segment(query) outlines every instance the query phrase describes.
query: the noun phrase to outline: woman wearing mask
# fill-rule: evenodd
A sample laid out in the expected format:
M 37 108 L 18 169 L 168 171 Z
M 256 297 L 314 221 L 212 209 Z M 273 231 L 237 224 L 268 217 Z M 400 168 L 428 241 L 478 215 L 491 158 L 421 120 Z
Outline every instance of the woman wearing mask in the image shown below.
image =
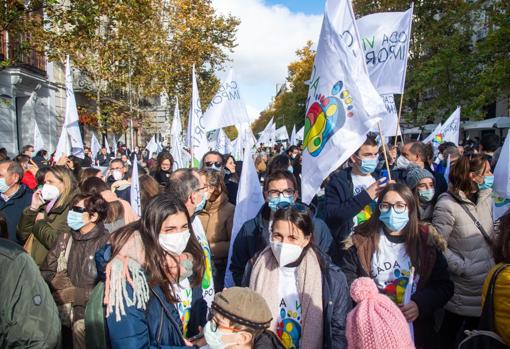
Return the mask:
M 434 332 L 434 311 L 444 306 L 453 294 L 453 284 L 450 280 L 446 261 L 441 251 L 446 244 L 430 225 L 420 223 L 417 214 L 416 202 L 413 194 L 409 188 L 402 184 L 389 184 L 379 196 L 375 210 L 370 219 L 355 228 L 352 236 L 347 240 L 341 266 L 350 285 L 357 277 L 372 277 L 380 291 L 392 299 L 400 308 L 407 321 L 413 322 L 415 343 L 417 348 L 438 348 L 438 336 Z M 410 300 L 406 303 L 404 297 L 407 287 L 412 287 L 406 292 L 411 292 Z
M 494 179 L 489 162 L 480 154 L 474 154 L 470 156 L 463 156 L 456 161 L 451 168 L 449 176 L 450 187 L 448 191 L 439 196 L 433 215 L 432 223 L 447 242 L 447 248 L 445 254 L 455 287 L 455 294 L 446 306 L 445 316 L 441 330 L 441 343 L 446 348 L 454 347 L 463 336 L 463 330 L 471 330 L 477 327 L 481 313 L 481 302 L 482 286 L 487 274 L 494 264 L 491 247 L 493 230 L 491 187 Z
M 71 233 L 60 234 L 41 267 L 41 273 L 52 289 L 54 298 L 60 309 L 62 325 L 72 332 L 73 349 L 85 348 L 85 329 L 84 316 L 85 308 L 91 293 L 98 281 L 97 272 L 94 257 L 96 251 L 106 243 L 108 235 L 103 223 L 107 213 L 107 202 L 98 195 L 87 195 L 79 194 L 73 200 L 67 217 L 67 221 Z
M 249 281 L 249 287 L 263 296 L 271 310 L 272 318 L 270 329 L 277 334 L 286 348 L 346 348 L 345 327 L 346 316 L 351 307 L 346 280 L 341 270 L 315 248 L 312 240 L 313 226 L 312 218 L 303 206 L 283 205 L 288 207 L 279 209 L 275 214 L 271 230 L 270 245 L 263 250 L 245 273 L 245 283 Z
M 222 174 L 214 170 L 201 170 L 200 174 L 207 187 L 208 193 L 208 200 L 205 206 L 204 210 L 200 211 L 199 216 L 210 246 L 212 256 L 212 260 L 215 268 L 214 281 L 214 285 L 217 292 L 223 290 L 225 274 L 233 222 L 234 211 L 235 207 L 229 202 Z
M 97 177 L 91 177 L 82 183 L 80 186 L 82 193 L 89 194 L 99 194 L 108 204 L 107 216 L 104 221 L 105 228 L 110 233 L 112 233 L 118 229 L 126 225 L 139 219 L 138 215 L 133 210 L 129 203 L 122 199 L 118 198 L 116 194 L 111 191 L 106 183 L 101 179 Z
M 191 229 L 191 223 L 185 206 L 178 200 L 170 196 L 156 196 L 147 206 L 141 220 L 128 225 L 111 237 L 111 244 L 97 252 L 96 259 L 100 270 L 106 270 L 105 292 L 106 318 L 111 347 L 115 349 L 156 347 L 161 348 L 183 348 L 192 344 L 184 338 L 197 334 L 200 326 L 205 326 L 207 306 L 203 299 L 200 284 L 204 271 L 204 256 L 200 246 Z
M 35 191 L 32 198 L 31 205 L 24 210 L 17 227 L 17 236 L 18 240 L 24 242 L 27 250 L 34 259 L 37 264 L 40 266 L 46 257 L 48 250 L 52 248 L 56 240 L 60 234 L 69 231 L 67 223 L 67 216 L 69 209 L 70 203 L 75 195 L 77 187 L 75 178 L 69 169 L 63 166 L 48 167 L 44 180 L 44 184 L 42 188 Z
M 168 187 L 169 180 L 173 167 L 174 161 L 172 155 L 168 152 L 163 152 L 158 155 L 157 160 L 157 169 L 151 174 L 160 185 L 164 187 Z
M 239 183 L 239 173 L 234 157 L 231 155 L 224 156 L 225 170 L 224 182 L 225 184 L 229 201 L 235 206 L 237 199 L 237 195 Z
M 406 178 L 406 182 L 408 186 L 413 192 L 418 210 L 418 217 L 420 221 L 431 222 L 435 203 L 435 180 L 433 174 L 426 170 L 418 167 L 413 167 L 408 172 Z

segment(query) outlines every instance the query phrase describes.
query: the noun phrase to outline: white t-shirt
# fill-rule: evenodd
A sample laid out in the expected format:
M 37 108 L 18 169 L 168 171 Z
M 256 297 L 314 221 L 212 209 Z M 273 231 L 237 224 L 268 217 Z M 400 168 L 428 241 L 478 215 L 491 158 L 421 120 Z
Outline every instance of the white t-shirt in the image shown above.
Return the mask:
M 176 287 L 176 293 L 178 296 L 180 301 L 176 305 L 183 327 L 183 333 L 184 337 L 187 337 L 188 324 L 190 319 L 191 306 L 192 300 L 192 290 L 188 277 L 179 283 Z
M 302 325 L 301 322 L 301 306 L 297 288 L 296 267 L 289 268 L 285 267 L 281 267 L 279 270 L 279 302 L 278 306 L 279 312 L 277 319 L 277 335 L 283 343 L 286 349 L 294 348 L 299 349 Z
M 376 181 L 371 175 L 358 175 L 352 174 L 353 192 L 354 197 L 359 194 L 366 189 Z M 354 223 L 354 227 L 366 221 L 371 217 L 373 210 L 375 202 L 365 206 L 365 208 L 356 215 L 353 219 Z
M 397 237 L 387 236 L 381 228 L 378 248 L 372 257 L 371 276 L 379 289 L 397 304 L 402 304 L 405 291 L 408 284 L 412 266 L 411 260 L 407 254 L 405 248 L 404 237 Z M 414 293 L 418 280 L 418 276 L 414 275 L 413 292 Z

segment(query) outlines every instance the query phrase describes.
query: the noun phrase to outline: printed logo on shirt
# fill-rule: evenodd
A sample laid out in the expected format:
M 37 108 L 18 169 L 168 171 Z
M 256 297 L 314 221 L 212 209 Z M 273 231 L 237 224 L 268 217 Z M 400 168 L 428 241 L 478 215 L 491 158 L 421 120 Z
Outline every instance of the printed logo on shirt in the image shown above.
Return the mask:
M 180 302 L 177 303 L 177 307 L 180 317 L 183 328 L 183 336 L 187 339 L 188 331 L 188 326 L 190 318 L 191 305 L 192 299 L 192 289 L 188 288 L 185 289 L 181 289 L 179 293 Z
M 374 275 L 371 276 L 374 278 L 378 278 L 382 274 L 390 272 L 387 279 L 384 283 L 383 293 L 385 294 L 397 304 L 402 304 L 405 291 L 407 286 L 409 282 L 410 271 L 410 267 L 407 269 L 402 268 L 396 259 L 393 263 L 389 262 L 385 262 L 380 265 L 378 265 Z
M 284 299 L 282 297 L 280 304 L 280 315 L 277 324 L 277 334 L 286 349 L 299 349 L 299 343 L 301 336 L 301 304 L 295 300 L 295 304 L 291 304 L 290 303 L 288 307 Z

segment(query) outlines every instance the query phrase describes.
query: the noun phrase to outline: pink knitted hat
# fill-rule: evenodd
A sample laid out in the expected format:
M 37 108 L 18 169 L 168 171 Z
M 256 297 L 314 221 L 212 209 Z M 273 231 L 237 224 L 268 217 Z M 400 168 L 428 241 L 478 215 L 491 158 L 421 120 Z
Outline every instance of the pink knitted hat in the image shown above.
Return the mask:
M 409 325 L 401 311 L 387 296 L 380 294 L 373 280 L 367 277 L 362 277 L 355 280 L 352 284 L 350 292 L 352 299 L 358 304 L 347 316 L 346 334 L 348 343 L 348 349 L 408 349 L 415 348 L 413 341 L 410 335 Z

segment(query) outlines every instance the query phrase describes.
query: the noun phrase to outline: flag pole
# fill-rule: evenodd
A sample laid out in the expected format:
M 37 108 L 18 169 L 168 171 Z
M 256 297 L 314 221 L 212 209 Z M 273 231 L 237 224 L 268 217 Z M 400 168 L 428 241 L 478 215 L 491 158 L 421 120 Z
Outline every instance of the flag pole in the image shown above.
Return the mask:
M 400 129 L 400 122 L 402 109 L 404 96 L 404 93 L 402 93 L 400 98 L 399 113 L 398 111 L 397 127 L 395 137 L 394 145 L 396 146 Z M 403 137 L 401 134 L 400 137 L 403 144 L 404 140 L 403 142 Z
M 385 161 L 386 167 L 388 174 L 388 180 L 392 181 L 391 176 L 391 174 L 388 159 L 386 149 L 386 145 L 384 140 L 384 136 L 381 129 L 380 122 L 377 123 L 379 132 L 379 137 L 380 137 L 383 149 L 383 153 Z

